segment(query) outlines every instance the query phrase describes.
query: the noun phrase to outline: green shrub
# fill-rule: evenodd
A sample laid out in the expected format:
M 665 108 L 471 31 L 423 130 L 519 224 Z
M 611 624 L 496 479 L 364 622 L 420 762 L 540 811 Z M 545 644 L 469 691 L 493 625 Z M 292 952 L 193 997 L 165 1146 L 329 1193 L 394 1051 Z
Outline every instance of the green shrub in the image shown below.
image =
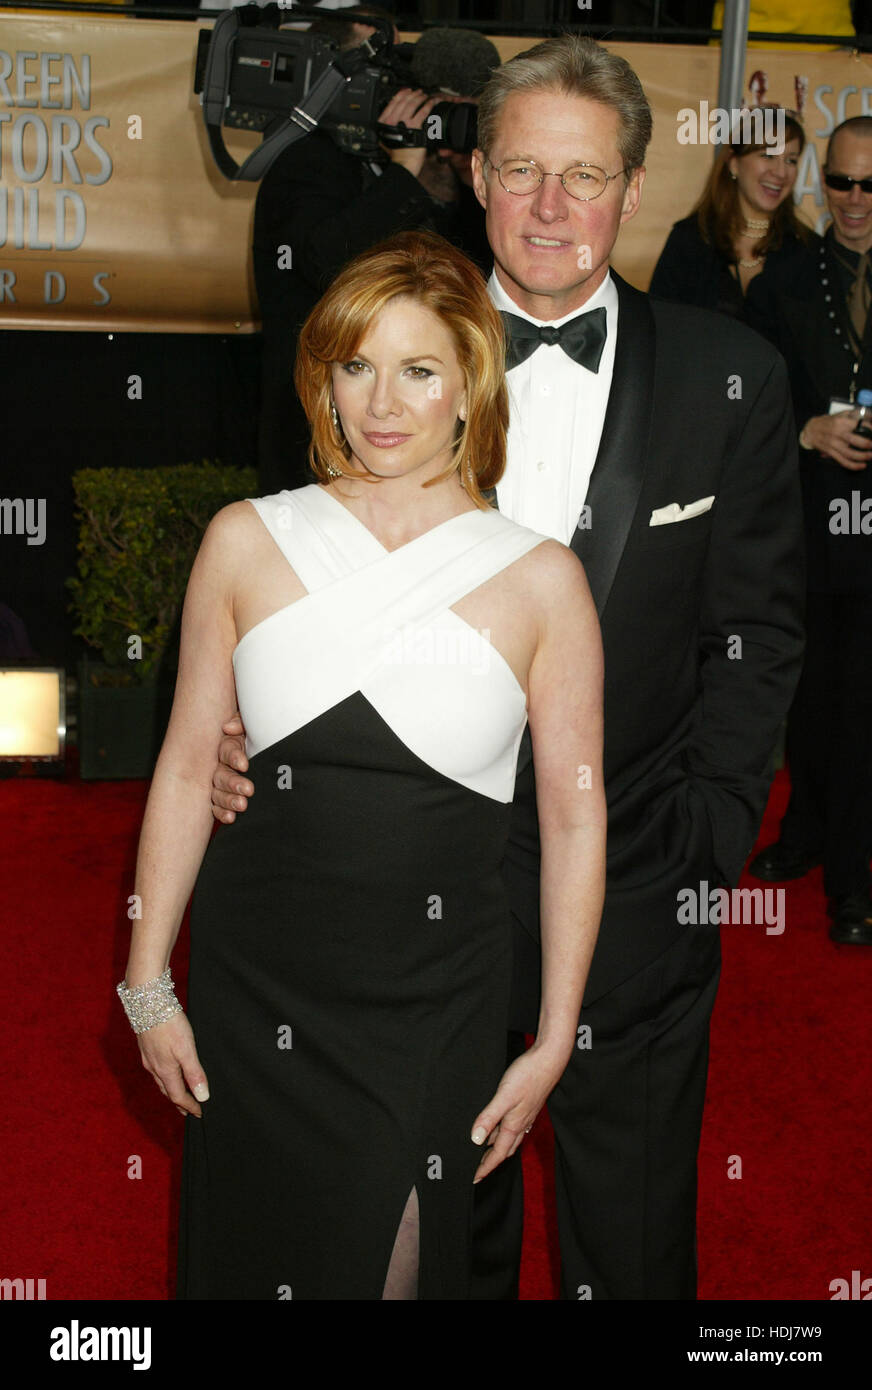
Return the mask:
M 168 647 L 201 537 L 211 517 L 223 506 L 242 497 L 258 495 L 255 470 L 230 468 L 205 461 L 201 463 L 143 469 L 119 468 L 83 469 L 72 475 L 79 528 L 77 577 L 66 580 L 73 597 L 71 608 L 78 620 L 74 631 L 99 652 L 103 662 L 114 671 L 116 684 L 153 678 Z M 129 658 L 129 637 L 141 637 L 142 659 Z

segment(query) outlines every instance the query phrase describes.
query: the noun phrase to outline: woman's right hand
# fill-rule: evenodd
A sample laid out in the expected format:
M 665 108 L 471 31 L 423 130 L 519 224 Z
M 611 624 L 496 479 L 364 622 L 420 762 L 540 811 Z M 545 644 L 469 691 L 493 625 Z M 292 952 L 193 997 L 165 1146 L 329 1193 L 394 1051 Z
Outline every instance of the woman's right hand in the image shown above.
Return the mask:
M 538 1114 L 565 1070 L 572 1047 L 571 1041 L 568 1048 L 546 1048 L 536 1043 L 512 1062 L 501 1078 L 497 1091 L 475 1120 L 471 1136 L 473 1144 L 487 1145 L 474 1180 L 474 1186 L 515 1152 L 531 1129 Z
M 183 1116 L 189 1114 L 202 1118 L 200 1102 L 209 1099 L 207 1078 L 198 1057 L 192 1028 L 186 1014 L 181 1011 L 165 1022 L 137 1035 L 144 1068 L 153 1076 L 161 1092 L 171 1100 Z

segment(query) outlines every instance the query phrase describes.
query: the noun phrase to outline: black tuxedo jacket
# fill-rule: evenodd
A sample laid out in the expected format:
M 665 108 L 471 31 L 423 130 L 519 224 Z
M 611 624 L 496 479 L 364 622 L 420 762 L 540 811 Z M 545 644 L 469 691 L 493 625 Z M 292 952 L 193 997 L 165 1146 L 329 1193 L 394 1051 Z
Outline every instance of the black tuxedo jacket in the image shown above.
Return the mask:
M 591 526 L 576 530 L 571 546 L 583 562 L 600 617 L 605 655 L 605 774 L 609 821 L 606 904 L 584 1001 L 588 1004 L 649 964 L 688 928 L 678 920 L 678 889 L 734 884 L 756 837 L 771 778 L 771 755 L 799 675 L 803 645 L 804 564 L 795 432 L 784 360 L 762 338 L 737 322 L 698 308 L 650 300 L 612 272 L 619 294 L 618 334 L 613 379 L 601 441 L 588 492 Z M 511 1026 L 536 1031 L 539 849 L 529 731 L 522 745 L 504 877 L 516 923 L 516 983 Z M 714 497 L 710 509 L 672 524 L 649 526 L 652 511 Z
M 785 357 L 793 396 L 797 434 L 810 417 L 828 413 L 830 396 L 848 397 L 855 355 L 842 346 L 850 342 L 847 308 L 829 243 L 817 237 L 799 259 L 756 278 L 751 284 L 746 303 L 746 321 L 771 341 Z M 872 466 L 861 472 L 851 472 L 815 451 L 799 450 L 800 472 L 805 516 L 809 590 L 827 593 L 872 593 L 872 539 L 869 535 L 832 533 L 830 501 L 843 497 L 850 507 L 852 492 L 859 492 L 861 503 L 872 496 Z M 872 319 L 870 315 L 856 379 L 856 389 L 872 387 Z

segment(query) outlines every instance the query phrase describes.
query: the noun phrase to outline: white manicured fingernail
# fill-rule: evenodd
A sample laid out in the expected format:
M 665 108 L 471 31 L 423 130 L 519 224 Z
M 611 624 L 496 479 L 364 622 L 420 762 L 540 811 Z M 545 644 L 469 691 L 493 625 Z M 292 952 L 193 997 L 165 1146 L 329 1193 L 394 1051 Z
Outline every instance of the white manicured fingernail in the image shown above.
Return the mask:
M 472 1142 L 478 1145 L 482 1145 L 487 1137 L 487 1132 L 483 1126 L 478 1126 L 472 1133 Z
M 205 1083 L 198 1083 L 193 1089 L 193 1093 L 198 1102 L 209 1100 L 209 1092 L 207 1084 Z

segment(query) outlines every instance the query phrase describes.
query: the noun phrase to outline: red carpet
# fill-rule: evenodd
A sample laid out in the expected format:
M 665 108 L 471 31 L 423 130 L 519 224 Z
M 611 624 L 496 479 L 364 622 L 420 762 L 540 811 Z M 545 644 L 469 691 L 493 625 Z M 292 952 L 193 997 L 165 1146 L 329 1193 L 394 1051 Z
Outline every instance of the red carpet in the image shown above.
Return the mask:
M 45 1278 L 47 1299 L 163 1299 L 172 1296 L 182 1120 L 140 1067 L 138 1048 L 113 990 L 125 966 L 136 842 L 146 789 L 145 783 L 82 783 L 72 776 L 65 782 L 18 778 L 0 783 L 4 872 L 0 876 L 0 918 L 3 922 L 0 1006 L 6 1063 L 5 1103 L 0 1116 L 3 1227 L 0 1278 Z M 770 936 L 759 926 L 728 926 L 723 929 L 724 969 L 713 1025 L 709 1088 L 700 1164 L 700 1298 L 829 1300 L 832 1279 L 871 1276 L 872 1187 L 869 1159 L 869 1099 L 872 1094 L 870 1015 L 872 948 L 833 947 L 826 936 L 820 872 L 787 889 L 785 932 Z M 542 1116 L 526 1146 L 527 1222 L 521 1297 L 542 1301 L 555 1297 L 556 1254 L 549 1126 Z M 761 843 L 772 839 L 787 791 L 781 776 L 773 789 Z M 183 999 L 185 927 L 173 964 Z M 741 1160 L 741 1179 L 727 1176 L 735 1156 Z M 140 1158 L 141 1177 L 128 1176 Z

